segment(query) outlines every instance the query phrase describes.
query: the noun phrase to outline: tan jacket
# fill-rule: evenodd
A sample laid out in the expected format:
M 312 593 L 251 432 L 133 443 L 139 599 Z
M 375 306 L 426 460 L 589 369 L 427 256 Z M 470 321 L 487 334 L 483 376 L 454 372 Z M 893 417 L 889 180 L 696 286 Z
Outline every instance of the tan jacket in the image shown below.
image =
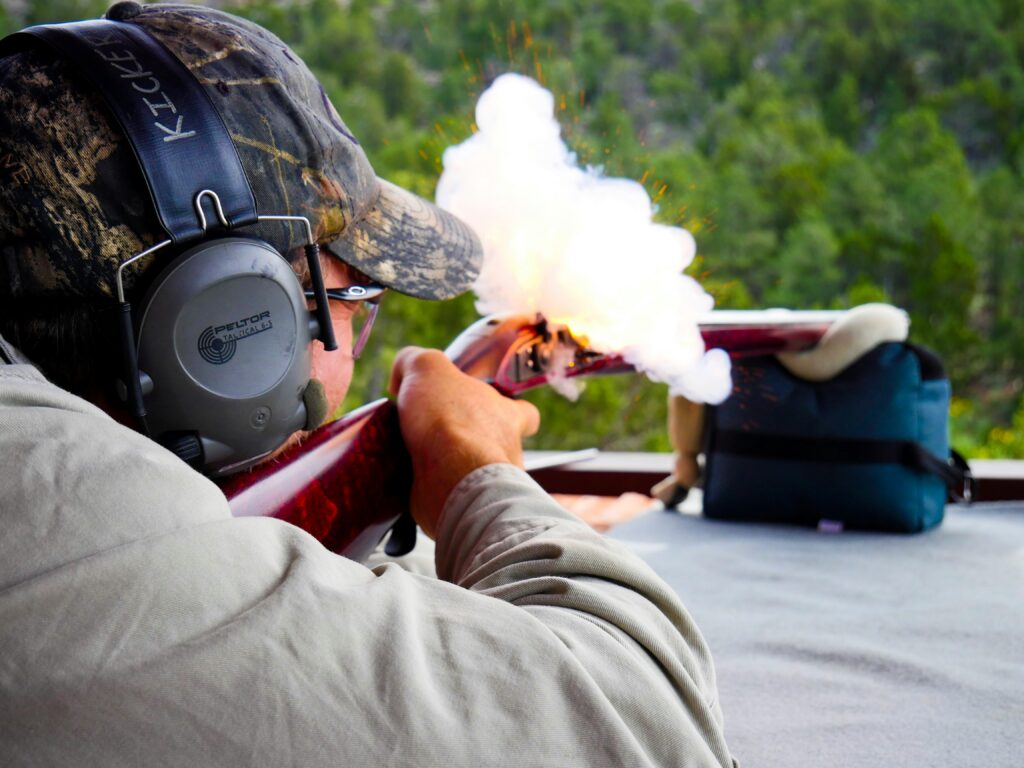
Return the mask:
M 472 473 L 453 491 L 441 519 L 436 554 L 437 580 L 387 565 L 373 570 L 329 552 L 303 531 L 272 519 L 233 519 L 217 488 L 156 444 L 120 426 L 97 409 L 48 383 L 31 366 L 0 366 L 0 766 L 140 766 L 640 766 L 729 765 L 711 659 L 698 631 L 675 595 L 640 560 L 563 512 L 526 474 L 509 465 L 493 465 Z

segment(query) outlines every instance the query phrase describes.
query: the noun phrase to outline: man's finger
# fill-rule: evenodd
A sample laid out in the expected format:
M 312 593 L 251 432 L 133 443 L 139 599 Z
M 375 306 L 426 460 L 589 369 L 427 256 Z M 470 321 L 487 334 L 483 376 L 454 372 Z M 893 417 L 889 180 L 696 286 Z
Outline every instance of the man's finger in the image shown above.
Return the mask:
M 398 393 L 401 383 L 411 366 L 412 361 L 417 355 L 423 351 L 423 348 L 414 346 L 408 346 L 403 348 L 397 353 L 392 366 L 389 384 L 389 392 L 392 397 L 396 397 Z
M 540 415 L 538 409 L 530 402 L 523 400 L 515 400 L 520 422 L 520 433 L 524 438 L 534 434 L 539 430 L 540 422 Z

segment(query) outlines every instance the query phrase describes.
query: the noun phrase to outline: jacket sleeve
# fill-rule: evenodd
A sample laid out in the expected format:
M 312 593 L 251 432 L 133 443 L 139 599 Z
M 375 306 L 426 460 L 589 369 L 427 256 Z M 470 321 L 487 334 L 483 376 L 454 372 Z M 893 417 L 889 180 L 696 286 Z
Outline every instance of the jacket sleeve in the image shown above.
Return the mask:
M 477 470 L 462 481 L 448 499 L 439 525 L 436 560 L 439 578 L 519 607 L 544 625 L 568 649 L 628 727 L 653 763 L 667 765 L 733 765 L 725 741 L 712 661 L 704 639 L 674 592 L 642 561 L 618 543 L 601 536 L 556 503 L 526 473 L 510 465 L 493 465 Z

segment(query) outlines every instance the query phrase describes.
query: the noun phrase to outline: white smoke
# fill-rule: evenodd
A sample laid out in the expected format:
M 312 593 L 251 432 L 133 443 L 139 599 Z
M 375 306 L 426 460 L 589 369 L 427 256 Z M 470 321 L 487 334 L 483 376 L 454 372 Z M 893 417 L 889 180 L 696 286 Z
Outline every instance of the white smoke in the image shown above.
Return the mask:
M 552 94 L 528 77 L 506 73 L 481 95 L 476 108 L 477 132 L 464 142 L 444 151 L 444 170 L 437 188 L 437 203 L 469 223 L 481 237 L 485 253 L 482 271 L 474 287 L 481 314 L 539 312 L 552 321 L 563 322 L 600 352 L 618 352 L 652 379 L 667 382 L 673 392 L 697 401 L 716 403 L 725 399 L 731 388 L 729 359 L 725 351 L 706 351 L 697 325 L 698 317 L 711 310 L 714 301 L 695 280 L 681 273 L 695 255 L 694 237 L 685 229 L 653 223 L 653 205 L 643 186 L 631 180 L 603 177 L 598 169 L 580 169 L 560 136 Z

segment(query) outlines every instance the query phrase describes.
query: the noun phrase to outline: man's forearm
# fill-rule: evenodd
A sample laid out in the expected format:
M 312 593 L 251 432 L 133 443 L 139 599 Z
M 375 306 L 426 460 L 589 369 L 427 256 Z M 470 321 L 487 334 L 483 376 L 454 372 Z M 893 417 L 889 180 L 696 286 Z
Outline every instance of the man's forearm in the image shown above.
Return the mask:
M 522 471 L 510 465 L 492 465 L 473 472 L 458 485 L 447 502 L 440 521 L 437 543 L 438 577 L 520 607 L 552 631 L 582 664 L 588 684 L 596 684 L 610 703 L 629 724 L 654 762 L 668 764 L 685 752 L 699 764 L 732 765 L 723 735 L 712 661 L 703 637 L 674 592 L 641 561 L 619 544 L 602 537 L 557 504 Z

